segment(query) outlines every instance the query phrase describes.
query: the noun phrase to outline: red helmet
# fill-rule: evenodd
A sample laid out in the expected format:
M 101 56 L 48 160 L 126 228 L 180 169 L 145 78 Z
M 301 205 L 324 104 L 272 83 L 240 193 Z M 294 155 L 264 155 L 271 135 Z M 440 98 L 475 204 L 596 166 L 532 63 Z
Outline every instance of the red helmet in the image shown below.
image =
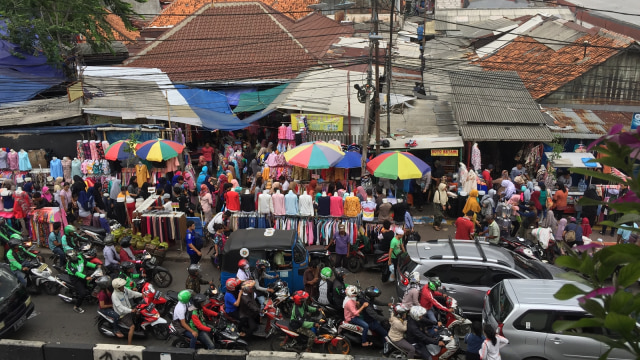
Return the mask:
M 248 261 L 247 259 L 241 259 L 238 263 L 238 268 L 243 268 L 250 263 Z
M 303 304 L 309 297 L 309 294 L 306 292 L 302 290 L 298 290 L 293 296 L 292 298 L 295 304 L 299 306 Z
M 233 292 L 234 291 L 241 285 L 241 281 L 236 278 L 229 278 L 226 282 L 225 284 L 227 291 Z

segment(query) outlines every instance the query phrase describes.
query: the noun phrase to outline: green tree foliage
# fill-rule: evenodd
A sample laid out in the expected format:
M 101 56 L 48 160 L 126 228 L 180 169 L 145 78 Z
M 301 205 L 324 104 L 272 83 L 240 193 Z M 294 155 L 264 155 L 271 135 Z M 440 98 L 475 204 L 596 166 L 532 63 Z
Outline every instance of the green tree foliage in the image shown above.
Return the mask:
M 1 0 L 0 5 L 0 18 L 6 21 L 8 35 L 4 38 L 21 47 L 24 52 L 36 55 L 44 54 L 51 64 L 62 64 L 75 55 L 75 48 L 79 39 L 83 39 L 97 51 L 112 50 L 111 43 L 114 39 L 114 34 L 111 26 L 106 20 L 108 14 L 112 13 L 121 18 L 126 28 L 130 30 L 135 30 L 130 17 L 137 15 L 133 10 L 131 5 L 121 0 Z M 135 0 L 140 3 L 147 0 Z
M 611 348 L 599 358 L 606 359 L 613 348 L 624 349 L 640 360 L 640 324 L 640 293 L 633 294 L 628 288 L 640 279 L 640 247 L 635 244 L 622 244 L 604 248 L 600 245 L 593 243 L 570 251 L 568 255 L 560 257 L 556 260 L 556 265 L 576 270 L 586 276 L 593 290 L 586 292 L 573 285 L 565 285 L 555 294 L 556 298 L 563 300 L 579 297 L 580 306 L 592 316 L 575 321 L 558 321 L 553 324 L 554 331 L 594 327 L 605 328 L 619 337 L 583 333 L 575 335 L 593 338 L 606 344 Z M 606 221 L 603 225 L 613 226 L 637 232 L 633 227 L 634 221 L 640 225 L 640 201 L 637 196 L 640 190 L 640 183 L 638 177 L 640 154 L 640 131 L 622 132 L 622 125 L 616 125 L 609 134 L 594 142 L 589 147 L 607 156 L 598 160 L 601 164 L 615 167 L 632 177 L 624 180 L 614 176 L 583 169 L 571 168 L 574 173 L 592 176 L 628 186 L 629 191 L 622 197 L 608 204 L 611 209 L 623 214 L 617 222 Z M 590 199 L 581 199 L 583 206 L 603 203 Z

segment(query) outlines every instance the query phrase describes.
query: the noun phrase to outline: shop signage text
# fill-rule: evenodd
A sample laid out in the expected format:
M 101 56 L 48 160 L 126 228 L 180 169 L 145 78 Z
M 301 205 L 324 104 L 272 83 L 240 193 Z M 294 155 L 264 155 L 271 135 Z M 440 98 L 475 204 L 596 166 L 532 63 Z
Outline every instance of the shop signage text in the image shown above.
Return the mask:
M 304 121 L 306 119 L 308 130 L 313 131 L 336 132 L 343 132 L 343 117 L 341 116 L 322 114 L 291 114 L 292 126 L 292 130 L 297 131 L 305 127 Z
M 431 149 L 431 156 L 458 156 L 459 154 L 459 150 L 457 149 Z

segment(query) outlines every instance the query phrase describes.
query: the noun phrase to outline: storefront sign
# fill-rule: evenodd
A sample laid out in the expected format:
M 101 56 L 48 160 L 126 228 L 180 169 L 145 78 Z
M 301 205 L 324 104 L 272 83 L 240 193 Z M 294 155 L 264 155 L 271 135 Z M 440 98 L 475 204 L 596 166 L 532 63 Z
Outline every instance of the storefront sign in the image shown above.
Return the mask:
M 640 127 L 640 113 L 633 113 L 633 117 L 631 123 L 631 131 Z
M 431 149 L 431 156 L 458 156 L 459 154 L 459 150 L 457 149 Z
M 297 131 L 305 127 L 305 119 L 306 119 L 308 130 L 313 131 L 336 132 L 343 132 L 343 117 L 334 115 L 322 114 L 291 114 L 292 124 L 292 130 Z

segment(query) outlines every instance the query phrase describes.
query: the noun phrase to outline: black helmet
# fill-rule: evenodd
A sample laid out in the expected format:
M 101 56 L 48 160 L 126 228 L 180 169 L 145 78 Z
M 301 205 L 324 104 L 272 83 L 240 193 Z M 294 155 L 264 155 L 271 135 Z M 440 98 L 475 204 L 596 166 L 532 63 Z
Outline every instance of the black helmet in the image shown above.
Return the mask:
M 346 273 L 345 269 L 341 268 L 336 268 L 334 271 L 334 275 L 336 279 L 343 280 L 344 277 Z
M 105 238 L 105 244 L 106 246 L 110 246 L 115 244 L 114 240 L 114 236 L 111 234 L 107 234 Z
M 370 286 L 366 288 L 364 294 L 367 298 L 372 299 L 373 299 L 381 295 L 381 291 L 376 287 L 374 286 Z
M 200 269 L 200 266 L 197 264 L 191 264 L 188 268 L 188 272 L 190 275 L 195 276 Z
M 194 306 L 199 309 L 202 309 L 203 306 L 208 300 L 207 296 L 203 294 L 196 294 L 191 297 L 191 301 Z
M 126 236 L 121 239 L 120 244 L 122 247 L 126 248 L 130 247 L 131 243 L 131 236 Z
M 16 246 L 20 246 L 22 243 L 22 241 L 14 238 L 12 238 L 9 240 L 9 244 L 10 248 L 12 248 Z
M 122 261 L 120 265 L 123 270 L 130 270 L 134 268 L 135 267 L 134 263 L 133 263 L 129 261 Z
M 111 281 L 110 277 L 105 275 L 98 278 L 95 282 L 96 285 L 102 288 L 106 289 L 111 285 Z

